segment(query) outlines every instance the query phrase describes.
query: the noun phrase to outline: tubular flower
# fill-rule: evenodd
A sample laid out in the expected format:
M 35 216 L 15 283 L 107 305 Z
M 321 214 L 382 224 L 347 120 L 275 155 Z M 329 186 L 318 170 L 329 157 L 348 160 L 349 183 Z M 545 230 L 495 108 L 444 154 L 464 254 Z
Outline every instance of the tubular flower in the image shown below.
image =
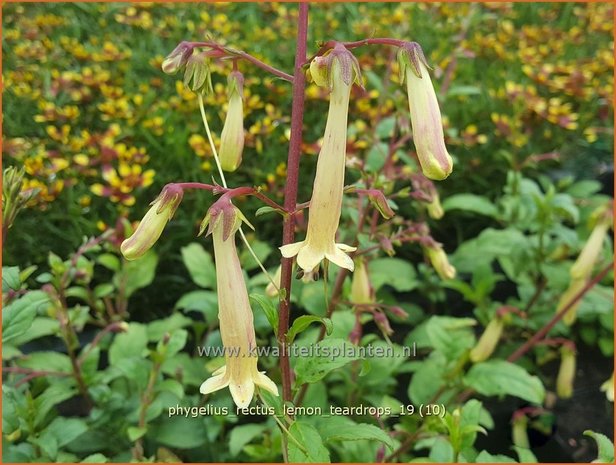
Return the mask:
M 163 189 L 159 196 L 151 203 L 151 207 L 146 214 L 138 226 L 136 230 L 130 237 L 123 241 L 120 248 L 123 255 L 127 260 L 134 260 L 139 258 L 145 254 L 153 245 L 158 239 L 162 233 L 167 223 L 173 216 L 183 197 L 183 192 L 182 188 L 174 184 L 168 184 Z
M 356 304 L 367 304 L 375 302 L 375 298 L 374 291 L 371 285 L 367 267 L 364 259 L 360 258 L 357 262 L 357 266 L 352 278 L 351 291 L 351 301 Z
M 573 384 L 575 376 L 576 366 L 575 350 L 569 344 L 561 346 L 561 363 L 557 377 L 556 386 L 557 394 L 559 397 L 564 399 L 569 398 L 573 395 Z
M 424 249 L 433 267 L 441 279 L 453 279 L 456 275 L 456 270 L 449 262 L 446 254 L 443 249 L 441 244 L 435 243 L 428 246 L 425 246 Z
M 431 179 L 442 180 L 448 177 L 453 167 L 453 162 L 445 146 L 441 115 L 436 95 L 429 75 L 427 62 L 420 45 L 411 41 L 399 49 L 398 58 L 400 69 L 400 82 L 406 81 L 414 143 L 421 167 L 424 175 Z
M 228 86 L 229 106 L 221 136 L 220 152 L 219 154 L 221 166 L 223 170 L 231 172 L 236 170 L 242 161 L 242 153 L 244 145 L 243 104 L 242 93 L 243 95 L 243 77 L 241 73 L 237 71 L 233 71 L 229 76 L 228 81 Z
M 193 48 L 191 44 L 187 42 L 181 42 L 164 60 L 162 64 L 162 70 L 167 74 L 174 74 L 176 73 L 185 66 L 188 60 L 193 53 Z
M 556 312 L 561 312 L 569 303 L 584 287 L 591 276 L 593 269 L 602 249 L 606 237 L 612 222 L 612 211 L 610 206 L 601 206 L 592 215 L 597 220 L 591 234 L 576 261 L 572 266 L 570 270 L 570 276 L 571 278 L 569 287 L 560 298 Z M 566 313 L 563 318 L 563 322 L 568 325 L 573 324 L 576 318 L 577 309 L 582 299 L 579 299 Z
M 612 373 L 612 376 L 600 386 L 601 391 L 605 392 L 607 398 L 610 402 L 614 402 L 614 373 Z
M 479 340 L 470 353 L 470 360 L 474 363 L 476 363 L 484 361 L 490 357 L 494 351 L 500 339 L 504 325 L 504 321 L 502 317 L 497 314 L 494 319 L 489 322 Z
M 282 254 L 286 259 L 297 255 L 297 264 L 305 272 L 312 272 L 324 258 L 339 266 L 354 271 L 354 262 L 345 252 L 355 251 L 355 247 L 334 243 L 341 213 L 345 171 L 347 122 L 350 92 L 353 82 L 359 80 L 359 67 L 354 56 L 339 43 L 327 56 L 319 58 L 319 65 L 311 68 L 316 83 L 328 84 L 331 91 L 329 110 L 326 125 L 323 145 L 319 154 L 309 211 L 309 218 L 306 237 L 304 241 L 286 245 L 280 248 Z
M 258 357 L 256 351 L 256 340 L 252 312 L 244 279 L 235 244 L 235 234 L 244 218 L 240 211 L 229 202 L 224 207 L 218 208 L 214 205 L 202 223 L 201 232 L 209 222 L 208 235 L 212 233 L 216 268 L 220 331 L 225 351 L 225 366 L 214 372 L 212 377 L 206 380 L 200 387 L 200 392 L 205 395 L 228 386 L 234 401 L 238 408 L 244 408 L 249 405 L 253 397 L 256 385 L 278 396 L 277 385 L 257 368 Z

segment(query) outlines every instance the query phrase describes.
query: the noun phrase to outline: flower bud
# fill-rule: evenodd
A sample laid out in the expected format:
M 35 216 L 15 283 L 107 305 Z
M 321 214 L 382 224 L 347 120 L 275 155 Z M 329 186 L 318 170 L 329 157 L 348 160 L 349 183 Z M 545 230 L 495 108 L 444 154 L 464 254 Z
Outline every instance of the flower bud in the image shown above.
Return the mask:
M 453 279 L 456 275 L 456 269 L 450 264 L 441 244 L 435 243 L 424 248 L 433 267 L 441 279 Z
M 361 304 L 374 303 L 375 299 L 374 292 L 370 282 L 370 279 L 365 261 L 363 258 L 359 258 L 356 263 L 355 271 L 352 278 L 351 293 L 351 301 L 355 304 Z
M 382 311 L 378 310 L 373 312 L 373 317 L 375 322 L 381 331 L 385 336 L 390 336 L 394 332 L 391 326 L 387 317 Z
M 518 415 L 514 415 L 512 427 L 512 439 L 513 445 L 521 448 L 528 449 L 530 448 L 530 443 L 527 430 L 528 419 L 525 415 L 522 414 Z
M 221 141 L 219 155 L 222 170 L 231 172 L 236 170 L 242 161 L 242 155 L 244 144 L 243 103 L 243 77 L 240 72 L 234 71 L 229 75 L 228 82 L 228 88 L 229 106 L 221 136 Z
M 614 402 L 614 372 L 613 372 L 611 377 L 601 385 L 600 390 L 605 393 L 607 398 L 610 402 Z
M 494 351 L 500 339 L 503 330 L 504 324 L 503 318 L 497 314 L 488 324 L 476 345 L 470 352 L 470 360 L 474 363 L 476 363 L 484 361 L 490 357 Z
M 400 48 L 398 54 L 398 59 L 400 67 L 401 82 L 406 81 L 414 143 L 419 161 L 424 175 L 431 179 L 442 180 L 448 177 L 453 167 L 453 162 L 445 146 L 441 115 L 436 95 L 429 76 L 427 61 L 419 44 L 412 42 Z
M 598 221 L 593 230 L 576 261 L 570 269 L 570 274 L 573 279 L 582 278 L 589 278 L 592 272 L 593 268 L 602 249 L 610 224 L 609 220 L 605 219 Z
M 182 188 L 175 184 L 167 184 L 163 189 L 160 195 L 151 203 L 151 207 L 146 214 L 138 226 L 136 230 L 130 237 L 123 241 L 120 248 L 122 253 L 127 260 L 134 260 L 144 255 L 153 245 L 158 240 L 168 221 L 172 218 L 180 203 L 183 197 L 183 192 Z
M 186 63 L 186 67 L 183 81 L 185 86 L 194 92 L 202 95 L 206 95 L 213 92 L 211 79 L 210 60 L 207 52 L 200 53 L 193 53 L 188 59 Z
M 566 399 L 572 397 L 573 393 L 573 385 L 576 369 L 576 363 L 575 350 L 568 344 L 561 346 L 561 363 L 557 377 L 556 386 L 557 395 L 561 398 Z
M 443 217 L 444 211 L 440 202 L 440 198 L 436 189 L 433 194 L 432 201 L 427 204 L 427 208 L 428 214 L 431 218 L 435 219 L 439 219 Z
M 172 75 L 176 73 L 185 66 L 188 60 L 193 53 L 193 48 L 191 44 L 187 42 L 181 42 L 164 60 L 162 64 L 162 69 L 164 73 Z

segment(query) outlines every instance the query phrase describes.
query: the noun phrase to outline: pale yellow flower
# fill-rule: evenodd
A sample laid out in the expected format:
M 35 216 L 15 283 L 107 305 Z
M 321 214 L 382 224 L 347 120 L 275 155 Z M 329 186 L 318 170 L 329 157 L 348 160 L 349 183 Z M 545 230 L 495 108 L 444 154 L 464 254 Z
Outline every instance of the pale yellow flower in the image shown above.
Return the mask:
M 163 189 L 160 195 L 151 203 L 151 207 L 146 214 L 138 226 L 135 232 L 121 244 L 121 251 L 124 257 L 128 260 L 134 260 L 141 257 L 151 248 L 161 235 L 167 223 L 173 216 L 183 197 L 183 190 L 175 184 L 168 184 Z
M 258 356 L 256 352 L 256 340 L 252 312 L 244 279 L 235 244 L 235 234 L 243 217 L 234 206 L 231 210 L 222 212 L 211 219 L 210 229 L 213 238 L 216 269 L 220 332 L 225 350 L 225 366 L 214 372 L 212 376 L 201 385 L 200 390 L 203 395 L 219 390 L 228 386 L 234 401 L 238 408 L 244 408 L 249 405 L 254 395 L 256 385 L 278 396 L 278 391 L 275 383 L 257 368 Z M 230 230 L 224 231 L 231 224 Z
M 470 352 L 470 360 L 475 363 L 484 361 L 490 357 L 494 351 L 500 339 L 503 330 L 504 324 L 503 318 L 497 314 L 488 324 L 476 345 Z
M 366 304 L 375 302 L 375 298 L 373 289 L 371 285 L 367 267 L 364 259 L 360 258 L 357 262 L 355 271 L 353 275 L 351 287 L 351 302 L 355 304 Z
M 439 276 L 443 279 L 453 279 L 456 275 L 456 269 L 450 264 L 447 256 L 443 249 L 441 244 L 435 243 L 435 244 L 425 247 L 424 248 L 433 267 Z
M 221 137 L 219 156 L 222 170 L 231 172 L 235 171 L 239 166 L 242 160 L 242 154 L 244 146 L 244 139 L 243 100 L 242 96 L 243 90 L 243 77 L 241 73 L 234 71 L 229 75 L 228 82 L 229 105 Z
M 607 398 L 610 402 L 614 402 L 614 373 L 612 373 L 611 377 L 600 386 L 601 391 L 605 392 Z
M 453 168 L 453 162 L 445 146 L 441 114 L 436 95 L 429 75 L 427 63 L 420 46 L 416 43 L 409 43 L 406 47 L 401 47 L 398 55 L 400 67 L 401 82 L 406 81 L 414 143 L 423 173 L 428 178 L 436 180 L 442 180 L 448 177 Z
M 297 256 L 297 264 L 305 272 L 312 272 L 325 258 L 339 266 L 354 271 L 354 262 L 345 252 L 355 251 L 355 247 L 334 242 L 339 223 L 342 205 L 346 155 L 348 110 L 351 87 L 355 78 L 351 75 L 356 72 L 352 62 L 354 58 L 346 49 L 337 55 L 332 54 L 329 81 L 320 76 L 318 82 L 329 82 L 331 89 L 330 102 L 324 137 L 323 145 L 319 154 L 309 211 L 309 217 L 306 237 L 304 241 L 286 245 L 280 248 L 282 255 L 287 258 Z
M 559 397 L 564 399 L 572 397 L 573 393 L 573 383 L 575 378 L 576 366 L 576 361 L 575 350 L 571 347 L 567 345 L 563 345 L 561 348 L 561 363 L 557 377 L 556 386 L 557 394 Z

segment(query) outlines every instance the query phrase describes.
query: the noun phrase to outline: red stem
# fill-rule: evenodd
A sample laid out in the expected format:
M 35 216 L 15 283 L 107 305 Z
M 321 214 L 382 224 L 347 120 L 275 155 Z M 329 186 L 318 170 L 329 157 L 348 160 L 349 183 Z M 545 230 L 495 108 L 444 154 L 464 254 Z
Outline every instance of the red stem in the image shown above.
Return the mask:
M 535 345 L 544 338 L 547 333 L 560 321 L 569 310 L 574 305 L 595 285 L 601 281 L 614 266 L 614 261 L 600 272 L 590 281 L 564 306 L 562 310 L 555 315 L 547 324 L 536 333 L 525 343 L 507 358 L 507 361 L 512 362 L 516 361 L 531 349 Z
M 308 14 L 308 3 L 299 3 L 299 11 L 296 50 L 293 81 L 293 100 L 291 118 L 291 129 L 287 165 L 287 180 L 285 192 L 284 206 L 286 211 L 291 212 L 295 210 L 297 201 L 298 179 L 302 137 L 305 87 L 305 76 L 302 64 L 306 61 Z M 286 345 L 286 336 L 289 326 L 290 302 L 292 275 L 292 259 L 282 258 L 281 263 L 281 287 L 284 297 L 280 300 L 279 311 L 278 342 L 281 348 L 280 367 L 282 376 L 283 400 L 288 401 L 292 400 L 291 385 L 291 370 Z M 292 243 L 295 238 L 295 224 L 293 215 L 289 215 L 283 221 L 283 245 Z

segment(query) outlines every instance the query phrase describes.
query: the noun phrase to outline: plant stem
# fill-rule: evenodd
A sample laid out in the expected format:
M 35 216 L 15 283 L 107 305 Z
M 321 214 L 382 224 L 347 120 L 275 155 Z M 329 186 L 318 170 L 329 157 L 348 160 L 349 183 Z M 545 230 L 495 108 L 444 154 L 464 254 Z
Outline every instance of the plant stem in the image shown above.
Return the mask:
M 290 138 L 287 163 L 287 182 L 285 191 L 284 208 L 290 212 L 295 210 L 297 201 L 298 181 L 302 137 L 305 88 L 305 77 L 302 65 L 306 61 L 308 14 L 308 3 L 299 3 L 299 12 L 293 82 L 293 100 L 291 118 Z M 284 291 L 280 300 L 279 313 L 278 342 L 281 348 L 280 363 L 282 378 L 283 401 L 290 401 L 292 397 L 291 388 L 291 372 L 288 354 L 286 346 L 286 336 L 289 326 L 290 300 L 292 275 L 292 259 L 281 258 L 281 287 Z M 283 221 L 283 246 L 292 243 L 295 238 L 294 230 L 295 224 L 294 217 L 290 215 Z
M 227 55 L 243 59 L 286 81 L 290 82 L 294 82 L 294 77 L 274 67 L 263 62 L 257 58 L 251 55 L 246 52 L 221 45 L 215 42 L 191 42 L 192 45 L 198 47 L 210 47 L 225 53 Z M 234 60 L 234 69 L 235 67 L 236 60 Z
M 614 262 L 612 262 L 604 268 L 577 293 L 546 325 L 538 331 L 527 341 L 508 357 L 507 361 L 512 362 L 516 361 L 526 353 L 544 337 L 564 316 L 587 292 L 604 278 L 609 271 L 613 269 Z

